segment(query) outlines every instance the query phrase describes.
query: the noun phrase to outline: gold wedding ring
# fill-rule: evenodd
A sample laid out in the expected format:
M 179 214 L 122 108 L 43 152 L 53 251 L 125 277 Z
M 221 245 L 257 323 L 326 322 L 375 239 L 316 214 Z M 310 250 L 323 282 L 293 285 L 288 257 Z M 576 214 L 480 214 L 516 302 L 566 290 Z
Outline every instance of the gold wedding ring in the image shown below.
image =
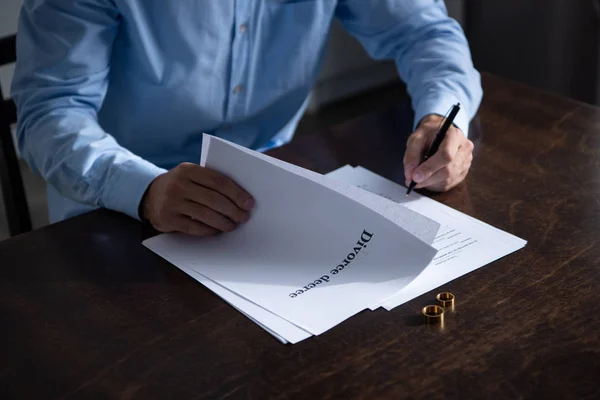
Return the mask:
M 436 297 L 438 304 L 445 309 L 450 310 L 454 310 L 455 301 L 455 297 L 452 293 L 448 292 L 441 292 L 443 293 L 439 293 Z
M 444 321 L 444 308 L 440 306 L 436 305 L 429 305 L 422 308 L 422 312 L 428 324 L 439 324 L 443 325 Z

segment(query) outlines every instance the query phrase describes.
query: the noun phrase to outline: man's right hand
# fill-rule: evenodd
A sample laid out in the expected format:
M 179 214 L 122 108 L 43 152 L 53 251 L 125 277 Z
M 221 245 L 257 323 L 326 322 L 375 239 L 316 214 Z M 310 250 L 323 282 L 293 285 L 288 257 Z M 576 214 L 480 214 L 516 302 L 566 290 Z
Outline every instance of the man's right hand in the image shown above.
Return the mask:
M 154 228 L 162 232 L 178 231 L 198 236 L 211 236 L 221 232 L 227 232 L 235 229 L 238 224 L 246 222 L 249 217 L 249 211 L 254 205 L 253 198 L 232 180 L 212 170 L 190 163 L 182 163 L 175 168 L 154 179 L 150 185 L 141 203 L 142 218 L 148 220 Z

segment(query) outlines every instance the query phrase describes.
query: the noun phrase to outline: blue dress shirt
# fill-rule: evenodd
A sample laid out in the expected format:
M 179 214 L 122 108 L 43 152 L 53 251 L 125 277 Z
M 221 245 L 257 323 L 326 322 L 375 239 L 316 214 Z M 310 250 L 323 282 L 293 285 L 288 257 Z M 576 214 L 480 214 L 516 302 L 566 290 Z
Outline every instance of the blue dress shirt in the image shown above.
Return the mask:
M 152 179 L 184 161 L 199 163 L 203 131 L 259 151 L 289 141 L 306 106 L 308 96 L 317 76 L 332 19 L 336 17 L 375 59 L 393 59 L 411 96 L 416 122 L 429 113 L 445 114 L 453 103 L 460 101 L 463 106 L 455 124 L 468 135 L 468 124 L 481 102 L 480 76 L 472 64 L 469 48 L 459 24 L 448 16 L 443 0 L 25 0 L 20 16 L 17 38 L 17 64 L 11 92 L 18 109 L 18 148 L 31 167 L 47 180 L 50 221 L 54 222 L 99 207 L 117 210 L 137 219 L 139 202 Z

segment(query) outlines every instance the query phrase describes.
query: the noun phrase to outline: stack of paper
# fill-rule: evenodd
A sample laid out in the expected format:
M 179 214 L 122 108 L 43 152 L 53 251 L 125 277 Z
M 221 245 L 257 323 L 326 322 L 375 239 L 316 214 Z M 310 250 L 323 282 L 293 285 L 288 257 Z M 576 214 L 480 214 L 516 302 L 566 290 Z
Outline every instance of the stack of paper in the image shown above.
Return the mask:
M 159 235 L 145 241 L 144 245 L 193 277 L 281 341 L 295 343 L 328 330 L 361 311 L 382 306 L 389 310 L 424 293 L 524 246 L 526 242 L 415 193 L 405 198 L 406 189 L 363 168 L 344 167 L 325 176 L 205 134 L 200 164 L 230 177 L 251 193 L 255 201 L 250 220 L 232 232 L 211 238 L 199 238 L 175 233 Z

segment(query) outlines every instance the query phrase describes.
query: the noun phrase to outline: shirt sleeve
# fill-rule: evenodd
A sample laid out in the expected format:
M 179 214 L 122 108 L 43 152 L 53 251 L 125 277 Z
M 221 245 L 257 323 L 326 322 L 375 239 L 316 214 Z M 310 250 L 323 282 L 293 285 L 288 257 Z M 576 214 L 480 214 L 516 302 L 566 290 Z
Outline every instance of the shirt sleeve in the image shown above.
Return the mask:
M 446 115 L 454 103 L 461 102 L 461 109 L 454 122 L 467 136 L 470 122 L 478 110 L 483 95 L 480 76 L 473 65 L 469 47 L 465 35 L 458 22 L 448 16 L 446 7 L 443 0 L 340 0 L 336 12 L 336 16 L 348 31 L 360 41 L 370 56 L 376 59 L 391 59 L 395 60 L 400 77 L 406 84 L 415 114 L 415 128 L 424 116 L 431 114 Z
M 11 90 L 18 111 L 17 134 L 19 150 L 32 169 L 50 183 L 64 196 L 81 203 L 122 212 L 139 220 L 138 206 L 150 182 L 166 171 L 126 150 L 98 124 L 97 113 L 103 101 L 107 89 L 112 43 L 119 27 L 118 10 L 111 0 L 26 0 L 21 10 L 17 38 L 17 62 Z

